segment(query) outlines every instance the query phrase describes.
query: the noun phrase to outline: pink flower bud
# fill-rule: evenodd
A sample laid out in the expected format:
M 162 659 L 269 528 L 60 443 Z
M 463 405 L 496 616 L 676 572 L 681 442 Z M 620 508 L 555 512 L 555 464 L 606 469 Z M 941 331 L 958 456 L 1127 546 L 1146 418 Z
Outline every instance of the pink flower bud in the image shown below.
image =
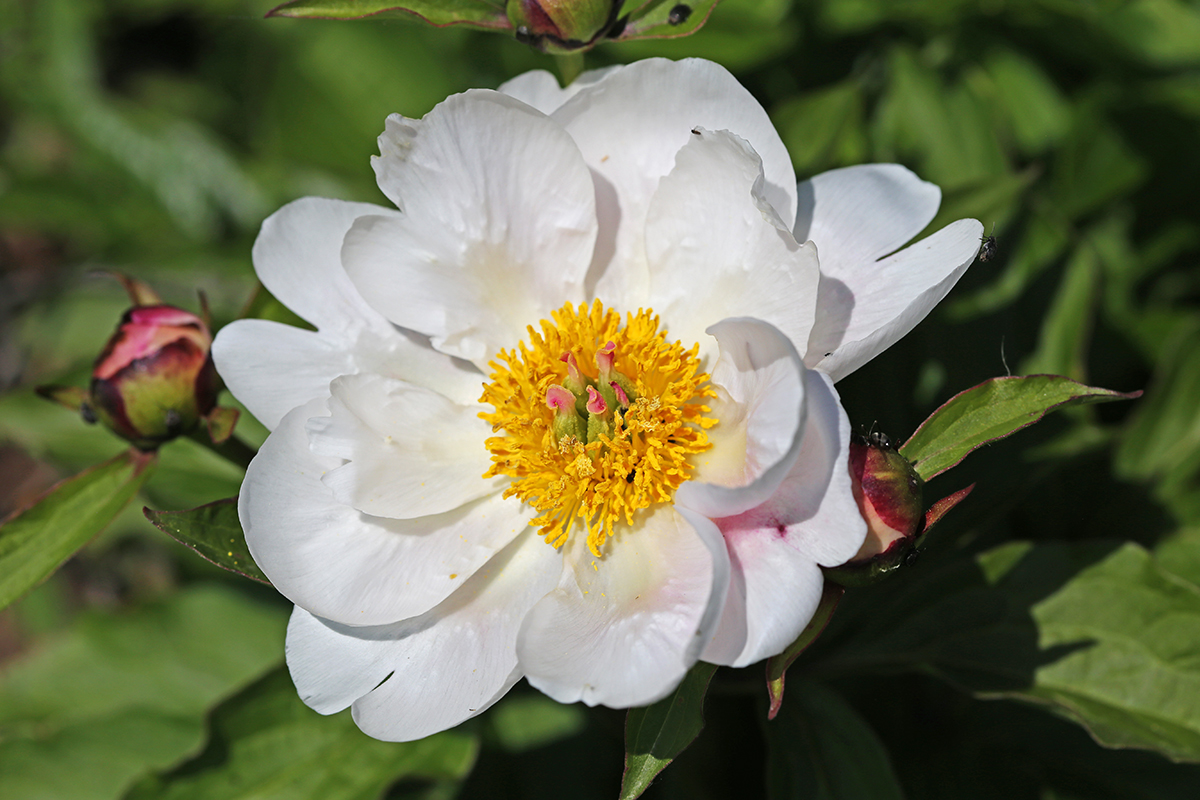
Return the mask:
M 117 329 L 95 362 L 88 400 L 84 411 L 142 450 L 152 450 L 164 442 L 192 430 L 215 406 L 219 383 L 210 353 L 212 337 L 204 321 L 189 312 L 167 305 L 136 306 L 125 313 Z
M 616 9 L 621 4 L 611 0 L 508 0 L 506 10 L 517 39 L 545 52 L 561 53 L 588 48 L 612 26 L 616 19 Z

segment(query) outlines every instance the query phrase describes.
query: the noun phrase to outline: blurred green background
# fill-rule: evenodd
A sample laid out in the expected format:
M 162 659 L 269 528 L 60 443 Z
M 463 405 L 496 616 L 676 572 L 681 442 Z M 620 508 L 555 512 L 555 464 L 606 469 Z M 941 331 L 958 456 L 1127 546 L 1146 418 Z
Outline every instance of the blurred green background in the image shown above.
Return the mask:
M 1177 761 L 1200 761 L 1200 40 L 1200 3 L 1181 0 L 724 0 L 693 38 L 601 46 L 587 55 L 588 68 L 655 55 L 709 57 L 729 67 L 768 108 L 803 178 L 834 166 L 897 160 L 943 188 L 943 206 L 931 229 L 968 215 L 995 229 L 999 257 L 973 267 L 940 309 L 900 344 L 838 386 L 853 422 L 902 440 L 947 397 L 994 375 L 1052 373 L 1145 396 L 1133 402 L 1073 409 L 973 457 L 926 488 L 932 500 L 977 481 L 975 493 L 946 520 L 921 560 L 888 583 L 849 594 L 826 636 L 792 668 L 784 715 L 767 725 L 761 667 L 719 672 L 709 697 L 707 730 L 646 797 L 965 798 L 1195 798 L 1200 771 L 1154 752 L 1103 749 L 1069 718 L 1084 719 L 1099 740 L 1153 748 Z M 387 113 L 421 116 L 446 95 L 555 63 L 502 36 L 389 22 L 262 20 L 271 4 L 248 0 L 8 0 L 0 5 L 0 518 L 57 480 L 124 449 L 120 441 L 31 393 L 42 382 L 85 384 L 91 362 L 128 302 L 117 282 L 90 274 L 112 269 L 148 280 L 169 302 L 194 309 L 203 289 L 219 322 L 235 318 L 255 287 L 249 253 L 260 220 L 287 201 L 308 194 L 381 202 L 368 161 Z M 213 568 L 145 523 L 140 507 L 184 509 L 236 494 L 240 471 L 189 441 L 164 447 L 161 466 L 138 503 L 50 580 L 0 616 L 0 799 L 118 798 L 616 797 L 623 763 L 622 713 L 557 706 L 522 685 L 484 717 L 420 744 L 382 745 L 359 734 L 346 714 L 325 720 L 301 706 L 279 666 L 288 606 L 270 590 Z M 1050 652 L 1095 642 L 1109 672 Z M 238 434 L 257 443 L 265 431 L 245 418 Z

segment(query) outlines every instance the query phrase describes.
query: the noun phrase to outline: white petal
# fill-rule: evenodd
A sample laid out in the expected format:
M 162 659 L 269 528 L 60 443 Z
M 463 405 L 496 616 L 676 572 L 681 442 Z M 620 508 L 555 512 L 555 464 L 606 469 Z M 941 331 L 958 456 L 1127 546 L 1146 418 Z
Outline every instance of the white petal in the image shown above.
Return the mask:
M 321 330 L 329 329 L 342 334 L 365 327 L 388 328 L 386 321 L 365 302 L 351 283 L 341 265 L 340 252 L 344 236 L 356 218 L 367 215 L 397 215 L 394 210 L 375 205 L 312 197 L 306 197 L 284 206 L 264 221 L 252 251 L 255 269 L 264 286 L 289 309 Z
M 708 329 L 720 345 L 720 356 L 712 372 L 712 383 L 722 391 L 721 397 L 710 404 L 718 424 L 707 432 L 713 447 L 698 457 L 695 477 L 677 489 L 676 503 L 711 518 L 736 515 L 769 499 L 791 468 L 801 448 L 806 428 L 806 383 L 811 381 L 793 344 L 772 326 L 759 320 L 742 318 L 725 320 Z
M 644 302 L 648 278 L 643 241 L 644 219 L 660 179 L 673 169 L 677 152 L 686 144 L 694 127 L 731 131 L 746 140 L 762 158 L 765 175 L 764 196 L 782 219 L 791 219 L 796 205 L 794 170 L 785 147 L 759 102 L 720 65 L 695 58 L 674 62 L 648 58 L 612 72 L 566 101 L 552 116 L 573 136 L 594 176 L 600 232 L 587 287 L 612 307 L 636 308 Z
M 867 164 L 828 171 L 798 185 L 798 209 L 794 233 L 798 241 L 813 240 L 820 250 L 822 272 L 840 278 L 895 251 L 923 230 L 934 217 L 940 204 L 941 192 L 936 185 L 922 180 L 905 167 L 895 164 Z
M 820 271 L 814 245 L 800 245 L 762 195 L 762 162 L 745 141 L 725 131 L 714 133 L 697 127 L 677 156 L 674 169 L 661 182 L 649 208 L 646 224 L 646 250 L 651 272 L 649 303 L 664 319 L 672 336 L 688 345 L 700 341 L 703 354 L 711 347 L 703 329 L 714 321 L 734 316 L 750 316 L 770 322 L 803 350 L 813 323 Z
M 232 393 L 267 429 L 274 429 L 288 411 L 313 399 L 327 396 L 330 381 L 339 375 L 356 371 L 355 354 L 349 347 L 335 339 L 318 333 L 267 320 L 247 319 L 228 324 L 218 332 L 212 347 L 214 361 L 220 375 Z
M 311 452 L 305 427 L 309 418 L 326 414 L 325 401 L 318 399 L 288 413 L 260 449 L 248 468 L 239 499 L 239 515 L 252 556 L 276 588 L 290 600 L 323 618 L 351 625 L 380 625 L 420 615 L 444 599 L 527 526 L 528 516 L 517 501 L 494 495 L 443 514 L 410 520 L 395 520 L 369 516 L 337 501 L 321 480 L 325 473 L 341 465 L 340 459 L 318 456 Z
M 379 141 L 382 155 L 373 160 L 381 189 L 402 208 L 403 215 L 359 218 L 345 238 L 341 254 L 347 271 L 364 298 L 391 321 L 430 336 L 436 349 L 470 361 L 482 369 L 501 348 L 514 347 L 525 335 L 527 328 L 567 302 L 583 300 L 582 283 L 597 235 L 592 180 L 573 142 L 560 127 L 529 106 L 497 92 L 474 90 L 442 102 L 421 121 L 391 116 Z
M 498 91 L 520 100 L 545 114 L 550 114 L 582 89 L 592 86 L 622 66 L 611 66 L 582 73 L 566 87 L 560 87 L 557 78 L 550 72 L 543 70 L 535 70 L 524 73 L 502 84 Z
M 940 190 L 897 164 L 876 164 L 828 171 L 800 185 L 796 239 L 812 239 L 819 249 L 821 275 L 816 322 L 808 340 L 804 362 L 840 380 L 908 333 L 950 290 L 972 262 L 978 250 L 982 226 L 974 220 L 961 220 L 904 250 L 892 253 L 924 228 L 934 216 L 940 202 Z
M 581 535 L 576 534 L 565 544 L 567 567 L 558 586 L 531 610 L 518 637 L 518 658 L 531 684 L 556 700 L 622 708 L 647 705 L 669 694 L 696 660 L 720 614 L 729 576 L 726 551 L 714 524 L 685 510 L 659 505 L 633 529 L 624 529 L 608 540 L 604 557 L 598 560 L 589 553 Z
M 315 398 L 328 396 L 328 382 L 340 375 L 372 370 L 408 379 L 441 392 L 460 402 L 477 399 L 483 375 L 437 352 L 409 332 L 400 331 L 367 304 L 352 285 L 341 264 L 340 254 L 343 238 L 355 219 L 362 214 L 396 215 L 395 211 L 372 205 L 306 197 L 283 207 L 264 222 L 253 251 L 256 269 L 265 286 L 284 304 L 319 328 L 317 333 L 262 320 L 240 320 L 222 328 L 213 344 L 213 360 L 231 392 L 268 428 L 274 428 L 287 411 Z
M 218 331 L 212 350 L 215 364 L 229 389 L 267 428 L 273 429 L 286 412 L 313 399 L 329 397 L 329 383 L 338 376 L 366 372 L 378 372 L 430 388 L 461 404 L 478 400 L 485 377 L 471 365 L 436 352 L 416 334 L 396 329 L 386 322 L 386 330 L 360 329 L 357 333 L 350 328 L 313 332 L 266 320 L 249 319 L 232 322 Z
M 983 229 L 982 224 L 972 218 L 955 222 L 907 248 L 872 265 L 860 275 L 840 281 L 822 276 L 822 293 L 818 307 L 818 322 L 810 339 L 806 363 L 839 380 L 874 358 L 912 330 L 946 295 L 976 258 Z
M 303 702 L 323 714 L 338 712 L 353 703 L 355 720 L 368 735 L 388 741 L 410 741 L 447 729 L 479 713 L 498 700 L 520 677 L 515 647 L 519 627 L 528 610 L 553 587 L 561 571 L 561 555 L 529 531 L 496 556 L 448 599 L 422 617 L 387 626 L 351 627 L 322 620 L 297 607 L 288 628 L 286 661 Z
M 810 372 L 807 428 L 802 449 L 790 473 L 770 500 L 744 514 L 716 521 L 726 539 L 732 567 L 730 591 L 719 628 L 703 654 L 705 661 L 742 667 L 782 651 L 799 635 L 813 615 L 824 584 L 818 565 L 838 566 L 858 552 L 867 530 L 853 497 L 848 466 L 850 424 L 828 376 Z
M 484 407 L 459 405 L 432 390 L 373 374 L 362 374 L 335 379 L 331 385 L 330 416 L 313 418 L 307 424 L 312 452 L 348 462 L 329 471 L 322 480 L 340 502 L 374 516 L 407 519 L 445 512 L 504 488 L 504 478 L 482 479 L 491 462 L 484 443 L 492 428 L 477 416 Z

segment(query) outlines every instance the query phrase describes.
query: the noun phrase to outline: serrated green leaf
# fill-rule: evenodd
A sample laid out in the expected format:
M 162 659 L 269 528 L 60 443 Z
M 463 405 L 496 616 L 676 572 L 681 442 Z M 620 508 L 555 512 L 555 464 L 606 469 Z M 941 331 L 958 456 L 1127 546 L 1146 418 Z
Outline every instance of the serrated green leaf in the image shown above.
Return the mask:
M 130 449 L 53 487 L 38 503 L 0 524 L 0 609 L 7 606 L 45 578 L 108 525 L 135 495 L 153 471 L 156 456 Z
M 971 452 L 983 445 L 999 440 L 1035 423 L 1051 411 L 1068 406 L 1137 398 L 1141 392 L 1123 393 L 1084 385 L 1060 376 L 1050 375 L 994 378 L 960 393 L 935 410 L 900 449 L 901 454 L 911 461 L 923 480 L 927 481 L 958 464 Z
M 185 511 L 156 511 L 144 508 L 145 517 L 155 526 L 217 566 L 260 582 L 270 585 L 270 581 L 251 558 L 237 512 L 237 497 L 232 497 Z
M 618 41 L 623 40 L 653 38 L 673 38 L 690 35 L 695 32 L 706 23 L 713 9 L 720 0 L 698 0 L 694 2 L 681 3 L 676 0 L 650 0 L 631 13 L 621 33 L 615 37 Z
M 503 0 L 408 0 L 399 4 L 393 0 L 291 0 L 271 10 L 267 15 L 301 18 L 338 19 L 360 19 L 366 17 L 412 19 L 416 18 L 439 27 L 458 24 L 487 29 L 506 29 L 511 26 L 505 13 Z
M 697 737 L 703 728 L 703 706 L 708 684 L 718 667 L 699 661 L 688 673 L 674 693 L 651 706 L 629 710 L 626 722 L 626 759 L 620 795 L 620 800 L 634 800 L 646 790 L 657 775 Z
M 85 612 L 67 629 L 42 640 L 38 649 L 9 659 L 0 677 L 0 800 L 110 800 L 148 769 L 167 768 L 203 743 L 203 715 L 206 707 L 279 661 L 287 615 L 285 609 L 253 602 L 228 587 L 207 586 L 182 590 L 168 599 L 131 610 Z
M 836 693 L 819 683 L 807 681 L 793 686 L 788 704 L 776 718 L 765 727 L 768 746 L 768 789 L 770 800 L 857 800 L 864 797 L 873 800 L 902 800 L 903 794 L 885 748 L 869 725 Z
M 182 798 L 221 798 L 225 800 L 245 800 L 267 798 L 320 798 L 324 800 L 365 800 L 378 797 L 398 779 L 459 780 L 467 775 L 479 750 L 476 736 L 461 730 L 451 730 L 413 742 L 396 743 L 374 740 L 357 729 L 348 711 L 326 718 L 302 704 L 285 668 L 274 670 L 216 708 L 210 716 L 208 744 L 197 757 L 164 774 L 144 778 L 125 796 L 127 800 L 176 800 Z

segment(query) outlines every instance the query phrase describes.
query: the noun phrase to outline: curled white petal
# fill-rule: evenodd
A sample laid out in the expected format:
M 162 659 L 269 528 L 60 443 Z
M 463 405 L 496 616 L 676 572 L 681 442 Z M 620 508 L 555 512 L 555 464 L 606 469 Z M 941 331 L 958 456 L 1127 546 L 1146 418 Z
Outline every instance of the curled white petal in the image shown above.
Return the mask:
M 762 194 L 782 219 L 791 219 L 795 212 L 795 177 L 788 153 L 762 106 L 725 68 L 696 58 L 674 62 L 663 59 L 646 59 L 611 72 L 565 101 L 551 116 L 573 137 L 593 173 L 599 231 L 586 289 L 609 305 L 632 309 L 644 304 L 649 278 L 643 240 L 647 211 L 660 180 L 674 168 L 676 153 L 686 144 L 694 127 L 731 131 L 747 141 L 762 158 L 765 177 Z
M 939 303 L 971 264 L 979 248 L 982 225 L 974 220 L 960 220 L 899 252 L 892 252 L 919 233 L 932 219 L 940 202 L 940 190 L 898 165 L 880 163 L 825 172 L 800 185 L 796 237 L 812 239 L 819 249 L 821 274 L 816 322 L 808 340 L 805 363 L 840 380 L 902 338 Z
M 491 428 L 478 417 L 482 406 L 456 404 L 438 393 L 409 383 L 367 373 L 336 379 L 330 386 L 329 417 L 313 417 L 308 424 L 311 448 L 316 455 L 340 459 L 346 463 L 327 472 L 322 480 L 339 501 L 373 516 L 407 519 L 446 512 L 504 488 L 498 479 L 482 480 L 491 463 L 483 443 Z
M 672 338 L 701 343 L 701 354 L 709 353 L 711 339 L 704 335 L 706 325 L 725 317 L 750 316 L 769 322 L 800 347 L 807 341 L 813 324 L 820 273 L 816 249 L 811 243 L 799 244 L 764 196 L 762 162 L 746 141 L 726 131 L 714 132 L 695 127 L 677 156 L 674 168 L 661 181 L 648 209 L 646 225 L 646 252 L 650 267 L 649 302 L 667 323 Z
M 718 424 L 708 432 L 712 448 L 697 457 L 695 477 L 676 491 L 676 503 L 711 518 L 731 516 L 762 503 L 773 494 L 791 468 L 802 446 L 806 422 L 806 371 L 793 344 L 774 327 L 760 319 L 727 319 L 708 328 L 720 346 L 720 355 L 712 372 L 712 382 L 721 395 L 710 404 Z
M 446 600 L 420 617 L 386 626 L 354 627 L 323 620 L 297 606 L 287 630 L 287 664 L 303 702 L 323 714 L 335 713 L 353 704 L 354 719 L 365 732 L 386 741 L 410 741 L 436 733 L 482 712 L 500 697 L 521 677 L 515 647 L 518 630 L 527 611 L 556 584 L 562 561 L 557 553 L 529 531 L 500 552 Z
M 306 197 L 284 206 L 264 222 L 253 251 L 256 270 L 264 285 L 289 308 L 319 328 L 314 332 L 263 320 L 239 320 L 220 329 L 212 347 L 214 362 L 230 391 L 267 427 L 272 430 L 287 411 L 312 399 L 328 396 L 328 385 L 336 376 L 364 371 L 380 371 L 425 385 L 461 402 L 477 398 L 481 374 L 436 352 L 414 335 L 396 328 L 367 304 L 352 285 L 341 264 L 340 252 L 345 234 L 359 216 L 397 213 L 377 206 Z
M 268 438 L 248 468 L 239 499 L 239 515 L 252 557 L 280 593 L 315 615 L 347 625 L 382 625 L 422 614 L 439 603 L 528 526 L 528 516 L 517 502 L 494 494 L 445 513 L 405 521 L 369 516 L 338 501 L 321 479 L 327 472 L 341 465 L 341 460 L 311 452 L 306 427 L 309 418 L 327 415 L 326 400 L 314 400 L 288 413 Z
M 840 565 L 856 553 L 866 535 L 866 526 L 854 500 L 848 464 L 850 425 L 828 375 L 808 371 L 808 415 L 803 447 L 789 472 L 770 500 L 741 514 L 717 520 L 729 550 L 731 566 L 730 593 L 720 625 L 701 657 L 707 661 L 735 666 L 745 666 L 780 652 L 799 635 L 813 615 L 822 592 L 823 578 L 818 566 Z
M 390 116 L 374 163 L 381 189 L 401 208 L 402 214 L 359 217 L 345 238 L 341 256 L 352 281 L 371 305 L 391 321 L 430 336 L 435 349 L 473 362 L 480 370 L 501 349 L 522 340 L 526 328 L 569 300 L 583 300 L 582 285 L 597 233 L 592 180 L 575 144 L 560 127 L 529 106 L 498 92 L 473 90 L 442 102 L 420 121 Z

